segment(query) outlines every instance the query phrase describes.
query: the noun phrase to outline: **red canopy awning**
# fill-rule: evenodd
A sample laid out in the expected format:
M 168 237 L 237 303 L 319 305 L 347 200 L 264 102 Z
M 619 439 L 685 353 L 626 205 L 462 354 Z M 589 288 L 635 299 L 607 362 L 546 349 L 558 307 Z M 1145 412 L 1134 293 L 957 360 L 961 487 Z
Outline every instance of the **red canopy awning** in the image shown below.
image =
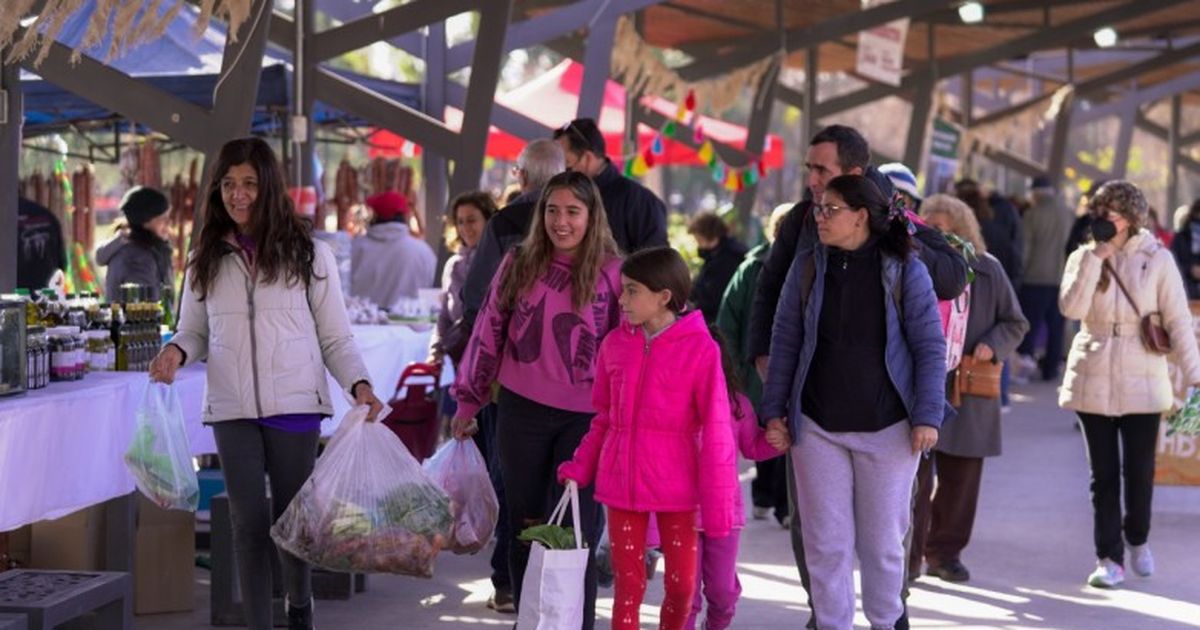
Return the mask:
M 497 98 L 497 102 L 550 128 L 558 128 L 573 119 L 577 108 L 584 67 L 573 61 L 567 60 L 529 82 Z M 643 124 L 638 127 L 638 148 L 622 149 L 625 127 L 625 87 L 610 79 L 606 85 L 598 124 L 605 138 L 609 157 L 618 163 L 644 149 L 652 143 L 658 131 Z M 744 147 L 748 131 L 745 127 L 706 116 L 699 116 L 699 123 L 708 138 L 739 149 Z M 492 125 L 489 132 L 486 155 L 513 162 L 525 145 L 525 141 Z M 663 156 L 654 156 L 657 164 L 704 166 L 695 149 L 675 140 L 664 138 Z M 379 130 L 372 135 L 372 142 L 384 148 L 372 149 L 371 155 L 399 155 L 405 141 L 391 131 Z M 762 158 L 767 168 L 777 169 L 783 166 L 783 142 L 777 135 L 768 135 Z M 672 120 L 675 116 L 679 105 L 661 97 L 646 97 L 641 101 L 644 106 Z M 461 127 L 462 111 L 447 107 L 446 124 L 455 130 Z M 680 133 L 691 133 L 684 128 Z

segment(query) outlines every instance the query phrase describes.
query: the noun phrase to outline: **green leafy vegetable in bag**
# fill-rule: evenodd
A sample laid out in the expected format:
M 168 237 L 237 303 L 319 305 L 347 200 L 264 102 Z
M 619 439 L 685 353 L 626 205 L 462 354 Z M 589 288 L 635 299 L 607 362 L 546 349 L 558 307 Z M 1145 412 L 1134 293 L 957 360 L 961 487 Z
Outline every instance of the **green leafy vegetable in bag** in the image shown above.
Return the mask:
M 1175 434 L 1190 435 L 1200 435 L 1200 387 L 1189 395 L 1185 404 L 1179 409 L 1169 415 L 1167 419 L 1168 426 L 1167 437 Z
M 525 542 L 538 542 L 552 550 L 569 550 L 576 549 L 574 529 L 555 525 L 537 525 L 523 530 L 518 539 Z

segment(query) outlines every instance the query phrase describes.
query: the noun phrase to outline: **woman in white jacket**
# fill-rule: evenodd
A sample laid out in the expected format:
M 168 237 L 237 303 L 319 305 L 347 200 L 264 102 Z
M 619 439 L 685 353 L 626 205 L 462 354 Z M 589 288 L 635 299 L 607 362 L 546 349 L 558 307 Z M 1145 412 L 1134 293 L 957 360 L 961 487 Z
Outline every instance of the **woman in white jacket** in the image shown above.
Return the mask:
M 1124 581 L 1124 544 L 1129 544 L 1134 572 L 1148 577 L 1155 567 L 1147 542 L 1150 527 L 1156 441 L 1161 414 L 1171 406 L 1173 397 L 1166 356 L 1147 350 L 1139 334 L 1140 314 L 1160 313 L 1171 344 L 1173 356 L 1188 383 L 1200 384 L 1200 363 L 1184 286 L 1172 255 L 1147 229 L 1149 209 L 1141 190 L 1127 181 L 1113 181 L 1102 186 L 1090 200 L 1089 211 L 1095 219 L 1091 231 L 1097 238 L 1070 254 L 1060 292 L 1060 305 L 1065 318 L 1082 320 L 1081 330 L 1073 340 L 1059 402 L 1062 407 L 1078 412 L 1083 430 L 1091 469 L 1091 493 L 1094 510 L 1094 539 L 1098 563 L 1087 582 L 1096 587 L 1113 587 Z M 1125 518 L 1122 524 L 1121 491 L 1124 476 Z M 1131 293 L 1127 298 L 1121 284 Z
M 235 553 L 248 628 L 266 630 L 272 627 L 270 554 L 277 552 L 268 530 L 308 478 L 314 466 L 322 418 L 332 413 L 325 368 L 362 404 L 370 405 L 372 419 L 381 408 L 351 334 L 334 256 L 326 244 L 312 239 L 311 224 L 295 215 L 278 161 L 269 145 L 256 137 L 231 141 L 222 147 L 208 194 L 206 219 L 188 267 L 177 333 L 151 364 L 151 379 L 170 383 L 180 366 L 207 359 L 207 382 L 202 420 L 213 427 L 230 501 Z M 289 629 L 312 629 L 311 580 L 308 566 L 290 554 L 281 552 Z M 269 477 L 272 500 L 268 502 L 263 472 Z

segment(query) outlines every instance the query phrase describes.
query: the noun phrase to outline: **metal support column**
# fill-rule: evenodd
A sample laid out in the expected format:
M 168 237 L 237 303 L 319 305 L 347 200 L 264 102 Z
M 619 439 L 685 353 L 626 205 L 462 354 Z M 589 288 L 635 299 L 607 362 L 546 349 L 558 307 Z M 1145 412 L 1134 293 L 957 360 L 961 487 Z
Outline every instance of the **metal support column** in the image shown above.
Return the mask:
M 1180 132 L 1182 99 L 1181 95 L 1172 96 L 1171 104 L 1168 143 L 1169 151 L 1169 165 L 1168 169 L 1166 217 L 1170 217 L 1179 203 Z
M 772 116 L 776 89 L 779 83 L 779 74 L 782 64 L 782 56 L 764 74 L 756 90 L 748 128 L 745 150 L 752 155 L 760 155 L 763 151 Z M 737 214 L 739 225 L 748 225 L 752 214 L 759 187 L 762 182 L 748 186 L 735 195 L 734 204 Z M 746 168 L 753 169 L 757 167 L 753 164 L 748 164 Z
M 444 122 L 446 102 L 446 56 L 447 44 L 445 22 L 439 21 L 428 26 L 424 56 L 426 68 L 423 89 L 422 105 L 424 113 L 439 122 Z M 426 239 L 435 251 L 439 250 L 442 233 L 438 219 L 448 200 L 448 181 L 447 156 L 437 151 L 425 150 L 422 155 Z M 455 194 L 466 191 L 456 189 Z
M 1118 179 L 1125 179 L 1131 149 L 1133 134 L 1136 124 L 1136 106 L 1129 110 L 1120 117 L 1118 136 L 1114 152 L 1114 157 L 1111 170 L 1112 177 Z
M 451 184 L 451 190 L 460 191 L 477 189 L 480 183 L 495 93 L 504 59 L 503 51 L 513 0 L 492 0 L 483 3 L 479 9 L 481 16 L 471 68 L 471 78 L 464 110 L 460 140 L 460 150 L 456 159 Z
M 1065 161 L 1069 143 L 1069 134 L 1072 122 L 1072 117 L 1075 107 L 1074 95 L 1070 94 L 1065 97 L 1055 118 L 1054 127 L 1046 176 L 1047 174 L 1054 188 L 1058 189 L 1064 175 Z
M 18 197 L 19 169 L 21 150 L 21 132 L 23 120 L 23 104 L 19 65 L 0 63 L 0 192 L 0 246 L 0 292 L 11 292 L 16 286 L 17 278 L 18 242 L 17 230 L 18 218 Z M 6 56 L 6 51 L 0 50 L 0 61 Z
M 803 95 L 803 103 L 801 121 L 801 142 L 799 147 L 800 155 L 799 164 L 805 164 L 808 143 L 818 130 L 819 123 L 816 119 L 816 112 L 818 104 L 818 96 L 819 50 L 818 46 L 811 46 L 806 49 L 805 72 L 805 89 Z
M 585 46 L 584 71 L 576 114 L 577 118 L 588 118 L 599 119 L 606 85 L 610 75 L 611 63 L 611 54 L 614 42 L 617 16 L 608 14 L 599 17 L 590 26 Z
M 927 24 L 927 46 L 929 62 L 927 68 L 928 78 L 916 85 L 908 131 L 903 158 L 903 163 L 915 173 L 922 171 L 921 159 L 933 104 L 933 93 L 938 83 L 938 74 L 935 39 L 936 33 L 936 24 L 931 22 Z
M 296 158 L 298 166 L 297 186 L 313 186 L 315 179 L 315 127 L 311 121 L 315 100 L 313 86 L 313 79 L 316 63 L 305 49 L 305 42 L 311 40 L 315 30 L 315 9 L 313 0 L 297 0 L 296 5 L 296 24 L 297 40 L 294 52 L 294 65 L 296 72 L 294 79 L 296 116 L 303 117 L 304 130 L 301 134 L 293 133 L 293 140 L 296 144 Z M 302 135 L 302 142 L 297 136 Z

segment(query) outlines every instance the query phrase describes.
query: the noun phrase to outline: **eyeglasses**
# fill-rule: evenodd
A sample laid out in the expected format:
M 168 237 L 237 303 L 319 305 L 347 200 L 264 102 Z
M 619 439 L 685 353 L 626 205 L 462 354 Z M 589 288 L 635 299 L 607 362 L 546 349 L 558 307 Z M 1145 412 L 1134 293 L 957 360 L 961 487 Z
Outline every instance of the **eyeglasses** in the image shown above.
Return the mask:
M 834 204 L 813 204 L 813 217 L 828 220 L 836 213 L 844 210 L 851 210 L 851 208 L 847 206 L 841 206 Z

